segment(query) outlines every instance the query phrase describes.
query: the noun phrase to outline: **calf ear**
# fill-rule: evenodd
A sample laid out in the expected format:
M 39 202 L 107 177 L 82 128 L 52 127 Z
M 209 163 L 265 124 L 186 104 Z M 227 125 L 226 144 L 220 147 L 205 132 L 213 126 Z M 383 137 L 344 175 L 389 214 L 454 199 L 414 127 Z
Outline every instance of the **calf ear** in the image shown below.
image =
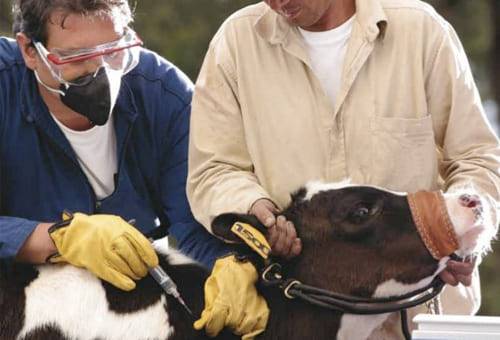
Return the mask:
M 228 242 L 235 243 L 243 243 L 243 241 L 231 231 L 231 227 L 237 222 L 246 223 L 251 225 L 257 229 L 263 234 L 266 235 L 267 229 L 264 225 L 260 223 L 256 217 L 252 215 L 244 214 L 227 213 L 217 216 L 212 222 L 212 232 L 218 237 Z

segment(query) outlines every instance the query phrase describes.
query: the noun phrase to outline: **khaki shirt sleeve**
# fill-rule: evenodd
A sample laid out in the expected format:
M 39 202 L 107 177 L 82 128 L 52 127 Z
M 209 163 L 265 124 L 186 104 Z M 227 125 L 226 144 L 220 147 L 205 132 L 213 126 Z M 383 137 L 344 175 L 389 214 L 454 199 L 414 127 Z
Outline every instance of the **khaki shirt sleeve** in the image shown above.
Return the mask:
M 432 115 L 437 144 L 441 151 L 442 161 L 440 168 L 440 173 L 443 178 L 446 191 L 454 191 L 471 188 L 480 193 L 489 203 L 494 229 L 499 224 L 498 204 L 500 196 L 500 182 L 499 171 L 500 151 L 498 138 L 487 121 L 475 83 L 463 48 L 453 28 L 448 23 L 443 29 L 442 39 L 435 53 L 434 63 L 427 74 L 426 89 L 430 114 Z
M 232 212 L 247 213 L 253 203 L 260 198 L 269 198 L 267 193 L 259 184 L 258 180 L 253 172 L 253 163 L 246 146 L 244 125 L 238 99 L 238 85 L 236 80 L 234 64 L 231 60 L 231 51 L 221 30 L 211 43 L 196 83 L 192 106 L 187 194 L 194 216 L 211 232 L 211 222 L 213 218 L 222 213 Z
M 500 151 L 498 138 L 487 121 L 465 52 L 453 28 L 448 23 L 444 28 L 442 39 L 436 53 L 434 62 L 429 70 L 426 83 L 429 109 L 433 119 L 436 141 L 441 153 L 442 160 L 440 168 L 440 173 L 444 181 L 444 187 L 447 192 L 462 190 L 474 190 L 487 200 L 492 221 L 489 225 L 491 237 L 496 233 L 499 220 L 498 204 L 500 195 L 500 184 L 499 169 Z M 478 275 L 476 270 L 471 286 L 447 287 L 441 298 L 443 305 L 444 312 L 454 314 L 473 314 L 477 312 L 481 300 Z

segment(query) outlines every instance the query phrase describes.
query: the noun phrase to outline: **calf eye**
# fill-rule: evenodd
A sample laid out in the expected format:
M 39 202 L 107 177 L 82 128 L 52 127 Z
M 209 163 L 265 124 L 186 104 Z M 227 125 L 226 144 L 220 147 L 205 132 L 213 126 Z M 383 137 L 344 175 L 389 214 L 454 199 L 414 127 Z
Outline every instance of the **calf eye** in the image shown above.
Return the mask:
M 363 221 L 370 216 L 371 209 L 365 205 L 359 205 L 359 206 L 349 213 L 348 218 L 351 222 L 355 223 L 359 223 Z

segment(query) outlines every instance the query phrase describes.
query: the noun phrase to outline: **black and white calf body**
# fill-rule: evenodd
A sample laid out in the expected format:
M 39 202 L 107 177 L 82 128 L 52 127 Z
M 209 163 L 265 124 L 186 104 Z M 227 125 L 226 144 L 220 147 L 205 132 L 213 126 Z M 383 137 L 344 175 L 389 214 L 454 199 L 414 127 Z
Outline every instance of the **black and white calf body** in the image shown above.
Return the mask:
M 415 290 L 428 284 L 444 266 L 446 258 L 437 262 L 429 253 L 416 230 L 405 195 L 364 186 L 313 183 L 295 193 L 290 204 L 282 213 L 293 222 L 303 243 L 303 251 L 299 257 L 284 265 L 284 273 L 305 283 L 340 293 L 364 297 L 396 296 Z M 122 292 L 96 278 L 87 271 L 69 266 L 50 265 L 35 267 L 17 265 L 9 267 L 2 265 L 0 269 L 0 339 L 195 339 L 203 336 L 192 329 L 192 321 L 173 298 L 165 296 L 150 277 L 141 280 L 133 292 Z M 325 310 L 294 300 L 286 299 L 274 289 L 260 287 L 271 309 L 271 315 L 267 330 L 258 339 L 364 339 L 385 319 L 388 315 L 354 316 Z M 487 222 L 479 220 L 481 201 L 472 204 L 462 194 L 446 196 L 446 201 L 459 242 L 461 256 L 483 251 L 494 233 L 494 228 L 488 228 Z M 176 282 L 187 304 L 199 315 L 203 305 L 203 285 L 208 272 L 172 249 L 160 254 L 161 264 Z M 235 240 L 228 230 L 236 220 L 258 223 L 249 215 L 226 214 L 214 219 L 213 231 L 224 239 Z M 236 338 L 226 332 L 218 338 Z
M 85 270 L 68 265 L 44 265 L 35 267 L 23 265 L 7 266 L 2 265 L 0 275 L 0 339 L 49 339 L 53 340 L 72 339 L 85 340 L 104 339 L 108 340 L 141 339 L 205 339 L 204 335 L 192 328 L 192 321 L 175 299 L 165 295 L 158 285 L 150 276 L 137 282 L 137 288 L 130 292 L 124 292 L 101 280 Z M 203 305 L 203 284 L 209 274 L 207 270 L 176 251 L 158 249 L 161 267 L 179 284 L 179 291 L 187 300 L 191 309 L 199 316 Z M 225 331 L 219 338 L 223 339 L 239 339 Z

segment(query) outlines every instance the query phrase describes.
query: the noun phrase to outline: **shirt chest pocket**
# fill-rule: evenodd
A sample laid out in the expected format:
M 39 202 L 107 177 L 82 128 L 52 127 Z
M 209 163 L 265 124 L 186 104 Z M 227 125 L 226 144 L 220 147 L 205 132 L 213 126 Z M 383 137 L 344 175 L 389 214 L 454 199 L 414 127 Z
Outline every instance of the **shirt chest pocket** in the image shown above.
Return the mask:
M 372 181 L 376 184 L 390 189 L 410 192 L 422 189 L 435 189 L 438 175 L 437 160 L 437 154 L 431 116 L 427 116 L 420 118 L 407 118 L 372 116 L 370 122 L 370 128 L 371 150 L 370 157 L 372 168 Z

